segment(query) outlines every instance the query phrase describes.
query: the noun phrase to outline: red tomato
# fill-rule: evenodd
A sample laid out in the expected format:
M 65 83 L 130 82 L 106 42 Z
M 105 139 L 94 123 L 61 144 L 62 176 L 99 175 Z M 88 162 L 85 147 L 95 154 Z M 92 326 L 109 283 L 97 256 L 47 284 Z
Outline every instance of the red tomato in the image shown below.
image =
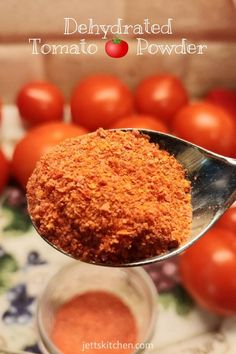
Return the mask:
M 232 155 L 234 150 L 236 126 L 234 121 L 230 115 L 219 107 L 210 103 L 202 102 L 186 105 L 175 117 L 172 124 L 173 132 L 178 136 L 184 139 L 220 154 L 228 156 Z
M 220 89 L 214 89 L 209 92 L 206 98 L 209 101 L 217 105 L 218 105 L 224 109 L 229 113 L 236 119 L 236 91 L 224 89 L 218 88 Z
M 105 45 L 105 50 L 108 55 L 113 58 L 120 58 L 126 55 L 128 51 L 129 47 L 127 42 L 118 38 L 114 38 L 116 39 L 109 40 Z
M 183 284 L 192 296 L 201 306 L 210 311 L 222 315 L 236 315 L 236 280 L 235 276 L 236 272 L 236 234 L 228 230 L 215 227 L 199 240 L 184 253 L 180 257 L 180 272 Z
M 51 147 L 57 144 L 63 140 L 67 138 L 78 136 L 86 133 L 87 131 L 83 128 L 71 124 L 59 123 L 47 123 L 35 128 L 28 132 L 24 138 L 16 145 L 11 165 L 11 170 L 13 175 L 20 184 L 24 187 L 26 187 L 27 182 L 35 167 L 36 163 L 42 155 L 48 151 Z
M 5 157 L 1 150 L 0 151 L 0 193 L 2 192 L 7 182 L 9 175 L 9 166 L 8 162 Z
M 46 82 L 31 82 L 22 87 L 17 97 L 17 104 L 20 114 L 22 118 L 28 125 L 33 126 L 38 124 L 45 123 L 51 121 L 59 121 L 63 119 L 64 99 L 61 93 L 56 86 Z
M 116 77 L 107 75 L 95 75 L 82 80 L 75 89 L 72 95 L 71 102 L 71 110 L 73 122 L 84 126 L 90 130 L 94 130 L 100 127 L 107 128 L 116 120 L 123 116 L 131 113 L 133 109 L 133 98 L 131 93 L 127 87 L 119 80 Z
M 232 231 L 236 234 L 236 206 L 233 206 L 225 212 L 225 214 L 221 217 L 217 223 L 217 226 L 222 227 L 228 229 Z
M 135 102 L 137 110 L 142 113 L 156 116 L 166 121 L 169 121 L 188 101 L 188 97 L 187 93 L 180 80 L 174 76 L 168 75 L 157 75 L 146 78 L 142 81 L 137 88 L 135 95 Z
M 149 129 L 167 133 L 168 131 L 168 127 L 161 121 L 154 117 L 146 115 L 131 115 L 122 118 L 114 123 L 110 128 L 115 128 L 113 129 L 122 128 L 138 128 Z

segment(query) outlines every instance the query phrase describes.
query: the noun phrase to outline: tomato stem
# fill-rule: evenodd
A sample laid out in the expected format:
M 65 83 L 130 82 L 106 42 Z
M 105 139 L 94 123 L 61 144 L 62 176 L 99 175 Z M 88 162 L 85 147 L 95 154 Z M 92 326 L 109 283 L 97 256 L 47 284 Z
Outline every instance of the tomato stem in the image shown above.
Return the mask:
M 117 37 L 112 40 L 114 44 L 120 44 L 121 40 L 121 39 Z

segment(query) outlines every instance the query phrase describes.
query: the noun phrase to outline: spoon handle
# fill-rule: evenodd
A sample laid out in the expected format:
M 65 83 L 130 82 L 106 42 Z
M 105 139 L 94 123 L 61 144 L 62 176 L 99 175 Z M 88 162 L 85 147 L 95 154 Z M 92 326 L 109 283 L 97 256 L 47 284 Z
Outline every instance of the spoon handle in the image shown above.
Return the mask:
M 234 158 L 227 158 L 227 161 L 231 166 L 236 168 L 236 159 Z

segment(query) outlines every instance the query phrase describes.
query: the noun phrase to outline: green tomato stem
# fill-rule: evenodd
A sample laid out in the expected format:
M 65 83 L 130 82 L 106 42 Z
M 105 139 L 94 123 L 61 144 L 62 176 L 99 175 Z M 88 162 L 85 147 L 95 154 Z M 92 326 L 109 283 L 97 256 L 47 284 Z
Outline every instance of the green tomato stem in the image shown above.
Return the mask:
M 122 39 L 116 38 L 115 38 L 112 40 L 114 44 L 120 44 L 121 40 Z

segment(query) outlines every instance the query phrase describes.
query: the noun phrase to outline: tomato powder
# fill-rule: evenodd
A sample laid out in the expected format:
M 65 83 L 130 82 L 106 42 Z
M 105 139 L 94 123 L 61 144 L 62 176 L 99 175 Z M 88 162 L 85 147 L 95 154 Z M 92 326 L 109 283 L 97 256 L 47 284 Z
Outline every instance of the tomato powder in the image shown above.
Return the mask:
M 179 162 L 166 151 L 161 149 L 157 144 L 151 143 L 148 136 L 137 131 L 107 131 L 100 129 L 93 133 L 66 140 L 52 149 L 38 162 L 35 170 L 29 180 L 27 190 L 29 213 L 40 234 L 56 247 L 78 259 L 89 262 L 102 263 L 109 265 L 127 263 L 150 258 L 177 248 L 188 239 L 191 230 L 192 212 L 191 204 L 190 183 L 186 178 L 185 171 Z
M 83 294 L 76 296 L 61 306 L 57 311 L 55 317 L 54 325 L 51 336 L 53 342 L 60 351 L 64 354 L 78 354 L 83 352 L 87 354 L 94 354 L 98 353 L 103 354 L 128 354 L 133 352 L 137 341 L 137 331 L 135 319 L 128 306 L 120 299 L 116 295 L 103 291 L 90 291 Z M 116 347 L 119 342 L 119 348 Z

